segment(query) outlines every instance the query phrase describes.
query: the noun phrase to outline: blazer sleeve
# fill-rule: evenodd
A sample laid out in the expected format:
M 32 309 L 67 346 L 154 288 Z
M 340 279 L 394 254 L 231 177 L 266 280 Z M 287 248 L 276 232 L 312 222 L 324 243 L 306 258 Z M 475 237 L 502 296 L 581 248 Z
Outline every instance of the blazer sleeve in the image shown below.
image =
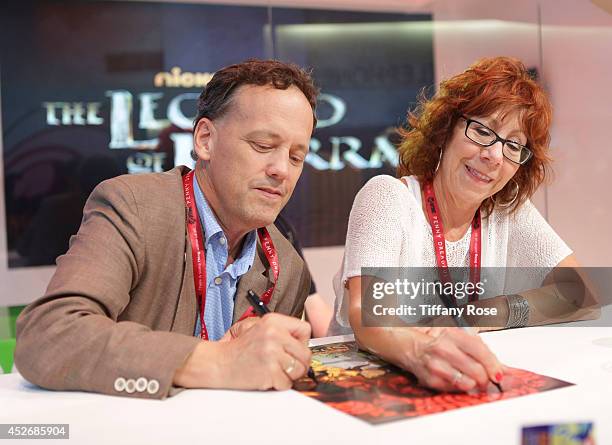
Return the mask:
M 85 205 L 81 227 L 76 235 L 71 238 L 68 252 L 57 259 L 57 268 L 44 296 L 30 304 L 17 319 L 17 342 L 14 361 L 22 376 L 36 385 L 54 390 L 81 390 L 116 395 L 146 398 L 165 398 L 177 388 L 172 388 L 173 374 L 185 361 L 198 344 L 199 339 L 176 333 L 152 330 L 148 327 L 131 321 L 117 321 L 121 313 L 130 301 L 130 291 L 138 286 L 145 256 L 142 221 L 139 216 L 137 203 L 129 186 L 120 177 L 102 183 L 95 189 Z
M 305 261 L 303 261 L 303 265 L 301 269 L 297 295 L 296 302 L 292 311 L 291 315 L 302 319 L 305 315 L 304 308 L 305 300 L 311 295 L 312 283 L 312 278 L 309 270 L 307 265 Z

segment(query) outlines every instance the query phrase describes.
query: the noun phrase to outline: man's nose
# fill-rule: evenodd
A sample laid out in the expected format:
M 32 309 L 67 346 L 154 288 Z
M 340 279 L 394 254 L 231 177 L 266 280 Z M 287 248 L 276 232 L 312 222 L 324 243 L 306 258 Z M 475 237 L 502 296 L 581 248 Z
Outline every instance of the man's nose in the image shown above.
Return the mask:
M 272 177 L 282 180 L 287 178 L 289 174 L 290 162 L 289 153 L 285 150 L 280 149 L 274 151 L 271 155 L 269 161 L 267 169 L 267 174 Z

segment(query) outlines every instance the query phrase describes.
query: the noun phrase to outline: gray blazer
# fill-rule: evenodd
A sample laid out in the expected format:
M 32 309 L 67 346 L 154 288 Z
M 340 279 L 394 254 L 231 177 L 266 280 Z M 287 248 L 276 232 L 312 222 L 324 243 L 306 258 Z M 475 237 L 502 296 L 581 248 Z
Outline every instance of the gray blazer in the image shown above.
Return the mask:
M 85 205 L 82 223 L 78 232 L 71 240 L 68 252 L 57 259 L 57 267 L 44 296 L 31 303 L 18 318 L 15 363 L 20 373 L 30 382 L 46 388 L 60 390 L 83 390 L 108 394 L 147 398 L 164 398 L 179 390 L 172 387 L 173 376 L 201 340 L 193 336 L 197 313 L 189 237 L 186 232 L 185 211 L 181 176 L 187 171 L 184 166 L 164 173 L 120 176 L 103 182 L 95 189 Z M 310 285 L 310 274 L 291 244 L 271 224 L 268 229 L 277 250 L 280 264 L 280 274 L 269 306 L 273 311 L 297 317 L 301 316 Z M 249 306 L 245 291 L 252 289 L 260 294 L 272 285 L 273 276 L 259 242 L 253 266 L 239 281 L 235 299 L 234 322 Z

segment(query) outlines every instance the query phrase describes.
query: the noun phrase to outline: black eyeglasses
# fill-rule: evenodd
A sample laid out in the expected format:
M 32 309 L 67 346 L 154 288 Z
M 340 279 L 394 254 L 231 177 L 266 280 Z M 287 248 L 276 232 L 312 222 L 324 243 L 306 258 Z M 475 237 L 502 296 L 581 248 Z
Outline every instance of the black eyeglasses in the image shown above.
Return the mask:
M 526 146 L 510 140 L 502 138 L 490 128 L 475 120 L 465 116 L 461 116 L 466 122 L 465 136 L 472 141 L 484 147 L 488 147 L 493 146 L 497 141 L 502 141 L 502 152 L 504 157 L 512 162 L 523 166 L 533 155 L 532 151 Z

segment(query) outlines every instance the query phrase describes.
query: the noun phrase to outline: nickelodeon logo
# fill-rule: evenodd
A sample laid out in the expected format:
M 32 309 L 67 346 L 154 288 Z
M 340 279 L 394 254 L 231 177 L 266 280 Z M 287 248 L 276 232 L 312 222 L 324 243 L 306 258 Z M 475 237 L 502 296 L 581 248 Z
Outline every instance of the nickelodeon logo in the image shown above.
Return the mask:
M 214 73 L 204 72 L 182 72 L 181 67 L 174 67 L 168 72 L 160 72 L 154 75 L 154 87 L 174 87 L 191 88 L 196 87 L 201 88 L 205 86 L 210 80 L 213 77 Z

